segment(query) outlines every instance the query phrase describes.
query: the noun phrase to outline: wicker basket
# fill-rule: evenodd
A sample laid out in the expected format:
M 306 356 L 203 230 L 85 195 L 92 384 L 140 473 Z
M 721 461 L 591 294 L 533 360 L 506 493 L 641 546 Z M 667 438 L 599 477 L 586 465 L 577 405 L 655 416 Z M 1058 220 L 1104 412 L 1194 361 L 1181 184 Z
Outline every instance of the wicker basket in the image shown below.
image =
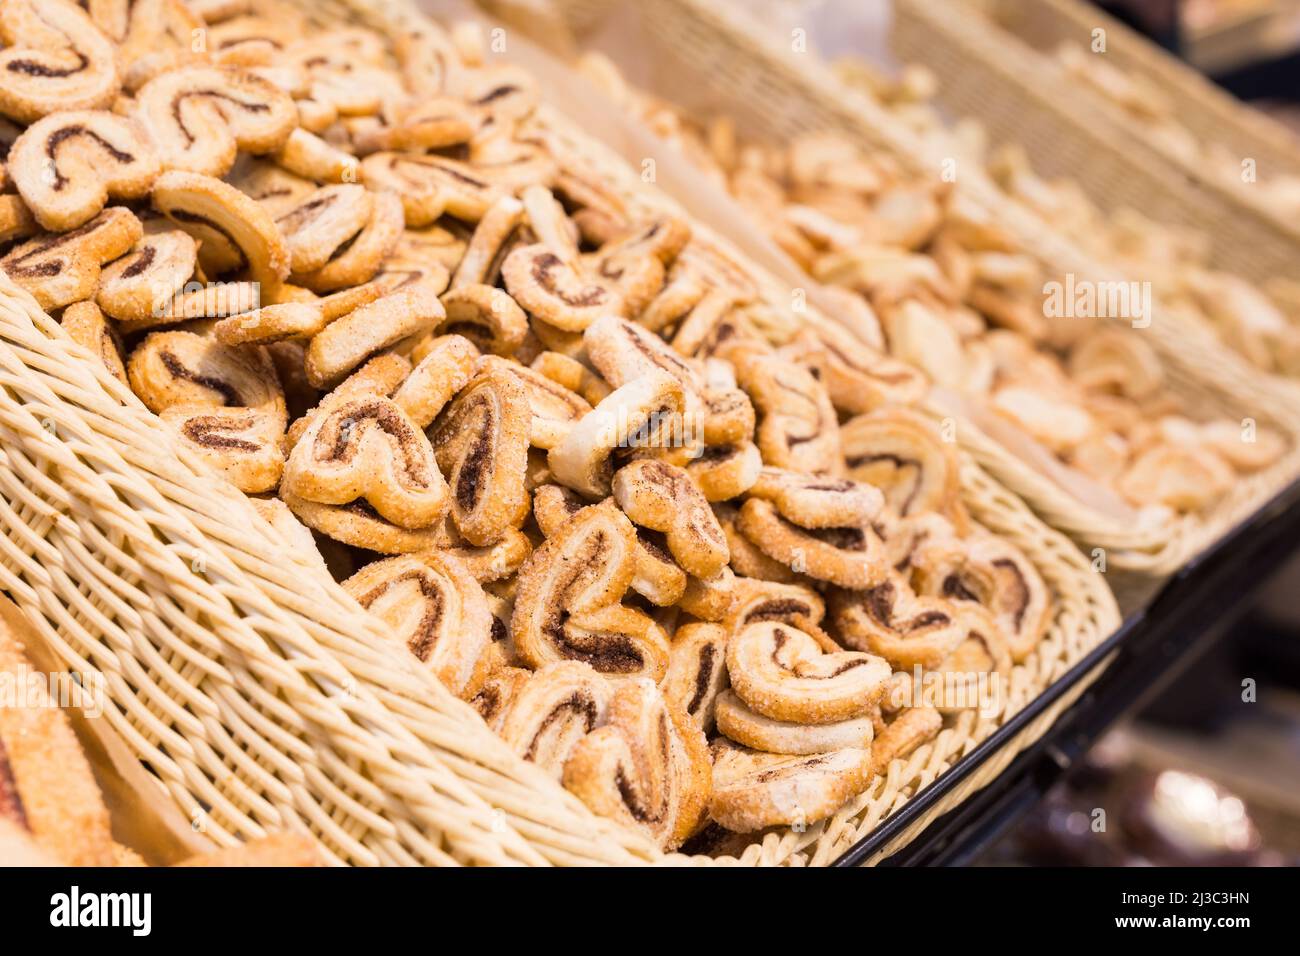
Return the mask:
M 637 7 L 636 42 L 654 69 L 633 79 L 698 116 L 728 115 L 743 137 L 774 143 L 826 128 L 841 131 L 870 148 L 887 151 L 913 172 L 934 171 L 917 136 L 863 95 L 841 83 L 814 54 L 791 52 L 790 37 L 761 28 L 736 5 L 707 4 L 698 0 L 657 0 Z M 1158 527 L 1143 528 L 1087 503 L 968 419 L 959 421 L 956 438 L 994 477 L 1017 493 L 1052 526 L 1069 533 L 1087 549 L 1104 548 L 1108 568 L 1145 576 L 1166 577 L 1300 475 L 1300 401 L 1293 390 L 1268 379 L 1222 349 L 1206 329 L 1158 309 L 1152 326 L 1140 331 L 1160 354 L 1170 386 L 1192 410 L 1269 424 L 1290 438 L 1293 452 L 1263 472 L 1243 478 L 1208 511 Z M 1046 277 L 1073 276 L 1101 281 L 1122 278 L 1116 268 L 1096 261 L 1027 210 L 1008 203 L 988 179 L 974 171 L 962 171 L 962 186 L 970 199 L 990 209 L 1042 263 Z M 630 5 L 607 0 L 551 0 L 581 45 L 599 36 L 603 17 L 629 15 Z M 507 19 L 522 12 L 517 0 L 489 0 L 485 4 Z M 728 236 L 748 251 L 757 229 Z M 513 19 L 525 30 L 527 19 Z
M 105 719 L 193 827 L 221 845 L 285 828 L 309 834 L 331 861 L 355 864 L 614 864 L 716 861 L 658 853 L 643 837 L 594 816 L 546 774 L 512 754 L 469 706 L 457 700 L 385 638 L 382 628 L 318 568 L 301 558 L 231 485 L 174 444 L 151 412 L 0 272 L 0 522 L 0 587 L 21 606 L 42 640 L 74 672 L 102 675 L 106 686 Z M 964 466 L 964 497 L 976 518 L 1016 543 L 1038 567 L 1057 599 L 1052 626 L 1034 656 L 1014 671 L 1005 713 L 977 721 L 970 712 L 890 771 L 832 819 L 802 831 L 769 831 L 732 864 L 824 863 L 986 736 L 1114 629 L 1119 617 L 1107 586 L 1066 538 L 1043 525 L 1013 496 L 968 461 Z M 571 140 L 631 203 L 649 209 L 666 205 L 636 175 L 543 108 L 538 123 Z M 360 17 L 388 31 L 400 29 L 414 13 L 403 4 L 311 5 L 315 17 Z
M 1300 251 L 1300 223 L 1280 217 L 1254 189 L 1229 187 L 1201 164 L 1161 148 L 1138 121 L 1093 89 L 1074 81 L 1049 53 L 1063 40 L 1088 45 L 1093 28 L 1106 29 L 1106 58 L 1158 87 L 1174 104 L 1177 116 L 1202 142 L 1223 141 L 1244 158 L 1256 159 L 1259 175 L 1300 174 L 1300 141 L 1263 115 L 1249 109 L 1099 9 L 1070 0 L 960 0 L 939 4 L 923 0 L 896 0 L 892 43 L 900 58 L 923 63 L 941 79 L 939 101 L 956 114 L 979 117 L 995 142 L 1023 143 L 1036 170 L 1045 175 L 1073 177 L 1106 212 L 1130 206 L 1155 221 L 1194 228 L 1212 236 L 1212 261 L 1220 268 L 1258 282 L 1279 275 L 1296 277 Z

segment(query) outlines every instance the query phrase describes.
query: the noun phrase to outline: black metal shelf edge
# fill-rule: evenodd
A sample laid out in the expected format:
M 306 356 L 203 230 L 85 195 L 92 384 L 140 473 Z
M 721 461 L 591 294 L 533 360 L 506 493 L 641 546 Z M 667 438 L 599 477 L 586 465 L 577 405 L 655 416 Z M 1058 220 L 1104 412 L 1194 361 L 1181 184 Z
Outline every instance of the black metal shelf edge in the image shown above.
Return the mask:
M 1117 655 L 1103 674 L 1056 720 L 1048 731 L 1014 758 L 997 779 L 930 824 L 916 839 L 880 863 L 887 866 L 940 865 L 967 862 L 1042 796 L 1105 730 L 1156 692 L 1245 606 L 1246 600 L 1300 545 L 1300 483 L 1299 479 L 1168 579 L 1147 608 L 1132 615 L 1110 636 L 1007 723 L 835 861 L 835 866 L 856 866 L 880 852 L 986 760 L 1003 748 L 1026 726 L 1113 653 Z

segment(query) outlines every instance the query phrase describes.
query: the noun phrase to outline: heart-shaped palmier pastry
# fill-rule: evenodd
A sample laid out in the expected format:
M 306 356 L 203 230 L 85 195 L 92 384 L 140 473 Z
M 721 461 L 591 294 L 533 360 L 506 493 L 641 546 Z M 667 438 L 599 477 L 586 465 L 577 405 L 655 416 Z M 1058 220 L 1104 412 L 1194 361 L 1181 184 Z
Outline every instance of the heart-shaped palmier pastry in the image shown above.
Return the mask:
M 353 240 L 370 219 L 375 194 L 356 184 L 341 184 L 322 187 L 306 195 L 302 201 L 276 217 L 276 225 L 283 236 L 290 255 L 291 271 L 296 274 L 314 271 L 327 264 L 340 248 Z
M 367 184 L 376 189 L 395 193 L 401 200 L 407 227 L 428 226 L 445 213 L 465 221 L 477 222 L 504 192 L 501 188 L 483 177 L 472 165 L 441 156 L 392 152 L 379 152 L 367 156 L 362 162 L 362 172 Z
M 719 731 L 731 740 L 760 751 L 777 754 L 810 755 L 848 748 L 869 749 L 874 734 L 873 720 L 869 715 L 823 724 L 812 724 L 775 720 L 757 713 L 748 707 L 733 691 L 726 690 L 716 700 L 716 718 Z
M 837 416 L 824 387 L 806 368 L 785 358 L 753 349 L 741 349 L 735 355 L 737 381 L 750 397 L 760 415 L 757 442 L 766 464 L 806 473 L 838 475 L 843 472 L 840 435 Z
M 173 430 L 184 446 L 191 450 L 238 488 L 250 495 L 273 491 L 279 485 L 284 463 L 282 444 L 284 425 L 274 412 L 252 408 L 215 408 L 207 404 L 169 406 L 160 412 L 160 419 Z
M 751 497 L 742 506 L 736 518 L 736 529 L 761 552 L 797 573 L 852 589 L 870 588 L 884 579 L 889 569 L 883 543 L 869 525 L 820 528 L 805 528 L 787 519 L 771 502 Z
M 391 396 L 418 427 L 427 428 L 451 399 L 467 385 L 473 376 L 478 351 L 470 341 L 459 335 L 451 334 L 432 339 L 426 351 Z
M 710 764 L 707 744 L 702 731 L 680 711 L 670 706 L 651 680 L 637 680 L 621 683 L 610 702 L 605 724 L 579 741 L 563 768 L 563 784 L 594 812 L 646 832 L 662 849 L 674 849 L 699 827 L 705 815 L 710 793 Z
M 281 148 L 297 124 L 297 110 L 290 95 L 270 82 L 248 71 L 196 65 L 164 72 L 144 84 L 136 96 L 137 112 L 159 154 L 165 168 L 216 177 L 229 173 L 239 150 L 257 155 Z
M 384 554 L 401 554 L 438 549 L 442 535 L 438 526 L 415 529 L 405 528 L 384 518 L 363 498 L 341 505 L 322 504 L 299 497 L 284 488 L 282 484 L 279 494 L 281 498 L 299 520 L 312 529 L 329 538 L 350 546 Z
M 617 388 L 651 371 L 660 371 L 678 380 L 682 386 L 688 413 L 704 422 L 706 409 L 704 404 L 705 383 L 697 370 L 658 336 L 640 326 L 614 315 L 606 315 L 593 322 L 583 334 L 587 354 L 592 364 L 611 385 Z
M 643 456 L 664 449 L 680 448 L 695 428 L 684 414 L 684 399 L 680 383 L 669 375 L 655 370 L 613 391 L 569 430 L 561 442 L 549 450 L 548 461 L 556 480 L 590 498 L 599 498 L 609 493 L 616 460 Z
M 587 664 L 577 661 L 561 661 L 548 664 L 537 670 L 516 694 L 502 717 L 500 735 L 521 758 L 537 764 L 557 779 L 561 777 L 565 763 L 580 740 L 605 722 L 608 707 L 614 691 L 613 685 Z
M 836 649 L 830 638 L 822 636 L 821 626 L 826 610 L 822 597 L 815 591 L 802 585 L 749 578 L 738 578 L 736 584 L 736 596 L 732 611 L 726 622 L 729 631 L 736 632 L 753 623 L 766 622 L 784 623 L 811 635 L 828 650 Z
M 551 326 L 567 331 L 580 332 L 601 316 L 621 313 L 623 309 L 622 295 L 610 284 L 580 271 L 575 264 L 566 261 L 543 242 L 517 247 L 507 256 L 502 265 L 502 277 L 508 292 L 525 311 Z
M 510 666 L 501 666 L 492 670 L 484 684 L 470 702 L 493 731 L 500 735 L 504 720 L 510 709 L 512 702 L 533 677 L 533 672 L 525 668 Z
M 334 321 L 312 338 L 307 352 L 305 370 L 309 381 L 317 388 L 330 387 L 375 354 L 414 337 L 433 331 L 445 315 L 433 286 L 418 282 L 400 288 L 362 306 Z
M 382 518 L 408 529 L 429 528 L 447 512 L 450 495 L 427 438 L 392 400 L 376 394 L 338 399 L 318 415 L 293 448 L 286 465 L 282 489 L 294 495 L 321 504 L 341 505 L 364 498 Z
M 812 755 L 780 755 L 751 750 L 720 738 L 713 745 L 712 795 L 709 807 L 710 816 L 724 828 L 737 832 L 748 833 L 779 825 L 808 825 L 831 816 L 849 800 L 866 789 L 872 777 L 871 752 L 864 749 L 847 749 Z
M 94 25 L 83 10 L 69 0 L 13 0 L 0 6 L 0 36 L 5 48 L 0 54 L 0 113 L 22 123 L 32 123 L 49 114 L 67 110 L 91 110 L 109 107 L 119 91 L 119 78 L 115 66 L 113 45 Z
M 440 297 L 447 316 L 441 328 L 445 332 L 461 334 L 473 341 L 481 350 L 501 356 L 512 356 L 527 337 L 528 325 L 526 314 L 503 289 L 481 284 L 468 284 L 451 289 Z
M 250 278 L 266 289 L 276 288 L 289 274 L 290 258 L 284 240 L 265 208 L 221 180 L 199 174 L 172 170 L 161 174 L 155 182 L 152 197 L 153 206 L 200 242 L 199 256 L 206 274 L 214 275 L 246 266 Z
M 750 497 L 772 502 L 782 516 L 804 528 L 810 529 L 864 526 L 874 521 L 884 505 L 884 498 L 878 490 L 870 484 L 846 479 L 836 479 L 801 473 L 773 467 L 764 467 L 755 483 L 749 490 Z
M 893 409 L 855 417 L 841 427 L 841 439 L 849 475 L 856 480 L 875 486 L 882 491 L 891 512 L 904 518 L 924 512 L 936 512 L 952 517 L 961 513 L 959 463 L 953 445 L 942 441 L 932 424 L 903 410 Z
M 136 122 L 107 111 L 65 111 L 45 117 L 28 127 L 12 146 L 5 162 L 15 186 L 43 228 L 64 232 L 84 224 L 102 210 L 110 198 L 122 200 L 137 199 L 148 194 L 161 167 L 156 155 Z
M 686 571 L 701 578 L 712 578 L 728 563 L 729 555 L 726 539 L 706 498 L 684 470 L 657 460 L 643 459 L 627 464 L 615 474 L 612 483 L 613 496 L 626 515 L 637 524 L 665 534 L 668 549 L 677 563 Z
M 459 559 L 445 553 L 425 552 L 389 558 L 370 564 L 342 583 L 342 587 L 365 608 L 385 622 L 390 637 L 406 648 L 454 694 L 467 700 L 477 694 L 488 675 L 480 663 L 491 640 L 492 616 L 482 588 Z
M 883 582 L 867 590 L 834 592 L 833 617 L 841 641 L 850 647 L 879 655 L 901 670 L 909 670 L 916 666 L 928 668 L 937 667 L 965 638 L 964 620 L 957 608 L 947 601 L 932 597 L 918 597 L 900 574 L 892 572 Z
M 517 652 L 531 666 L 538 667 L 555 660 L 581 660 L 608 677 L 645 675 L 657 681 L 668 668 L 668 641 L 664 631 L 648 616 L 620 603 L 633 578 L 637 564 L 636 535 L 631 523 L 611 501 L 583 508 L 533 553 L 518 574 L 518 589 L 510 628 Z
M 334 146 L 300 125 L 292 131 L 282 147 L 270 155 L 275 163 L 298 176 L 321 183 L 356 183 L 360 177 L 359 161 L 353 156 Z M 302 122 L 301 110 L 298 121 Z
M 859 652 L 827 653 L 813 636 L 779 622 L 761 622 L 748 625 L 733 636 L 728 648 L 728 670 L 733 689 L 748 706 L 756 712 L 776 720 L 816 724 L 831 723 L 865 715 L 884 690 L 884 682 L 892 671 L 882 658 Z
M 92 297 L 104 264 L 126 253 L 142 235 L 143 229 L 135 215 L 123 207 L 109 207 L 85 224 L 71 231 L 57 234 L 41 234 L 17 246 L 0 260 L 0 266 L 13 282 L 27 290 L 45 310 L 49 311 Z
M 446 474 L 451 491 L 451 515 L 460 533 L 474 545 L 489 545 L 510 528 L 521 527 L 528 514 L 529 498 L 525 483 L 529 432 L 531 417 L 523 389 L 509 376 L 491 371 L 476 376 L 439 416 L 430 433 L 437 462 Z
M 371 198 L 369 213 L 362 222 L 358 231 L 331 250 L 328 260 L 315 269 L 294 269 L 293 279 L 305 287 L 322 294 L 362 284 L 374 277 L 400 240 L 403 228 L 403 215 L 398 198 L 390 193 L 367 193 Z
M 921 400 L 929 390 L 929 384 L 923 374 L 911 366 L 886 355 L 837 323 L 830 321 L 820 321 L 808 328 L 821 352 L 823 379 L 832 405 L 848 414 L 860 414 L 886 407 L 910 406 Z
M 761 453 L 751 441 L 741 441 L 736 443 L 707 445 L 700 449 L 698 454 L 689 459 L 685 467 L 687 473 L 710 502 L 726 501 L 740 496 L 750 490 L 758 479 L 763 468 Z
M 687 575 L 677 564 L 659 535 L 653 531 L 637 527 L 636 556 L 635 567 L 631 588 L 657 606 L 672 606 L 681 599 L 687 583 Z M 570 518 L 585 506 L 583 499 L 571 490 L 553 484 L 542 484 L 534 490 L 533 516 L 545 537 L 557 535 Z
M 927 542 L 915 551 L 912 559 L 914 584 L 919 594 L 939 596 L 955 601 L 968 601 L 983 605 L 992 613 L 1005 638 L 1015 663 L 1023 662 L 1037 645 L 1051 620 L 1053 603 L 1051 593 L 1034 564 L 1014 545 L 1002 538 L 986 533 L 977 533 L 966 539 Z
M 1013 664 L 1009 647 L 1002 630 L 989 612 L 980 605 L 967 604 L 957 609 L 965 638 L 931 671 L 935 675 L 942 675 L 942 680 L 935 678 L 935 683 L 942 688 L 942 699 L 932 702 L 935 708 L 944 714 L 957 713 L 969 709 L 977 710 L 982 717 L 1001 712 L 1010 690 L 1008 680 Z
M 514 378 L 523 390 L 530 415 L 529 441 L 532 446 L 544 449 L 554 448 L 559 444 L 577 422 L 592 410 L 592 406 L 578 394 L 529 367 L 488 354 L 479 361 L 481 371 L 491 371 Z
M 726 627 L 706 622 L 693 622 L 681 626 L 673 636 L 668 671 L 661 683 L 661 689 L 671 705 L 681 710 L 703 730 L 710 731 L 714 724 L 714 711 L 718 695 L 727 687 L 726 648 L 730 633 Z
M 250 408 L 269 413 L 283 431 L 287 417 L 284 399 L 273 365 L 263 350 L 231 347 L 192 332 L 176 330 L 150 333 L 132 352 L 127 369 L 130 383 L 137 396 L 156 414 L 175 405 L 201 405 L 212 407 Z
M 167 229 L 146 227 L 145 233 L 127 254 L 109 264 L 101 272 L 96 299 L 100 307 L 113 318 L 133 323 L 139 328 L 154 319 L 160 326 L 178 312 L 183 317 L 185 311 L 170 308 L 174 299 L 194 273 L 197 260 L 197 243 L 187 232 L 173 228 Z

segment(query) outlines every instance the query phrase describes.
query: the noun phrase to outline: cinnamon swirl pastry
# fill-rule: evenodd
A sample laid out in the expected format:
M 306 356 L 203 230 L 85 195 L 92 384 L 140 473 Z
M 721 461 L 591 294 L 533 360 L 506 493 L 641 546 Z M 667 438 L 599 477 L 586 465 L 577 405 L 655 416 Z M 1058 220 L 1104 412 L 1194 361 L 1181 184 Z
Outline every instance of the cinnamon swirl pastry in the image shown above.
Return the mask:
M 0 7 L 0 38 L 5 48 L 0 54 L 0 113 L 22 123 L 33 123 L 50 114 L 67 110 L 91 110 L 108 108 L 118 94 L 120 83 L 114 60 L 114 47 L 80 8 L 69 0 L 14 0 Z
M 808 825 L 829 817 L 849 800 L 866 789 L 872 777 L 872 758 L 869 750 L 847 749 L 812 755 L 794 756 L 758 752 L 720 739 L 713 744 L 712 795 L 709 806 L 710 817 L 724 827 L 735 832 L 748 833 L 774 826 L 799 824 Z
M 696 622 L 681 626 L 672 638 L 668 670 L 660 686 L 668 703 L 682 711 L 707 733 L 713 728 L 715 706 L 718 696 L 727 685 L 726 648 L 729 637 L 728 629 L 717 624 Z
M 184 309 L 168 308 L 196 270 L 198 245 L 188 233 L 178 229 L 147 230 L 127 254 L 107 265 L 100 274 L 96 296 L 97 304 L 113 318 L 134 323 L 138 329 L 146 324 L 165 324 L 168 316 L 175 316 L 174 322 L 187 315 Z
M 684 397 L 679 381 L 664 373 L 652 372 L 632 381 L 614 391 L 574 425 L 559 443 L 549 450 L 548 461 L 556 480 L 590 498 L 600 498 L 610 492 L 616 458 L 628 458 L 672 447 L 689 426 L 684 420 Z
M 305 368 L 309 380 L 318 388 L 330 387 L 372 356 L 405 340 L 432 331 L 445 316 L 435 287 L 421 282 L 387 294 L 334 321 L 312 338 L 308 349 Z
M 549 664 L 537 670 L 516 692 L 501 717 L 500 735 L 520 757 L 538 765 L 559 780 L 566 763 L 583 737 L 605 723 L 609 706 L 614 693 L 614 686 L 587 664 L 576 661 L 562 661 Z
M 687 585 L 687 575 L 677 564 L 655 533 L 641 528 L 636 528 L 635 568 L 630 587 L 656 606 L 671 606 L 679 602 Z M 544 536 L 550 537 L 558 533 L 565 523 L 584 506 L 583 500 L 574 493 L 557 485 L 543 484 L 534 491 L 533 515 Z
M 1012 667 L 1011 653 L 1001 629 L 988 611 L 981 606 L 966 605 L 959 609 L 964 638 L 934 669 L 943 676 L 944 699 L 933 704 L 943 714 L 960 712 L 965 709 L 1000 710 L 1008 689 L 1006 682 Z
M 583 334 L 584 344 L 591 363 L 612 386 L 619 387 L 651 371 L 658 371 L 671 376 L 681 383 L 688 412 L 693 417 L 704 419 L 704 381 L 693 367 L 656 335 L 638 325 L 613 315 L 605 315 L 589 326 Z
M 405 555 L 373 562 L 341 584 L 366 610 L 385 621 L 392 639 L 405 645 L 453 694 L 468 700 L 478 693 L 487 678 L 484 654 L 491 640 L 492 616 L 481 586 L 458 559 L 444 553 L 426 552 L 416 555 Z
M 469 340 L 459 335 L 451 334 L 432 339 L 423 355 L 398 387 L 390 393 L 393 400 L 419 428 L 427 428 L 444 408 L 471 380 L 479 352 Z
M 581 332 L 599 317 L 610 314 L 620 315 L 624 308 L 621 293 L 611 284 L 602 282 L 580 272 L 574 263 L 566 261 L 543 242 L 515 248 L 502 263 L 502 278 L 510 295 L 528 314 L 564 331 Z
M 478 284 L 469 284 L 448 290 L 441 298 L 447 317 L 441 328 L 445 332 L 454 332 L 465 336 L 483 351 L 502 356 L 512 356 L 523 343 L 529 330 L 526 315 L 516 302 L 504 291 L 493 286 Z
M 754 623 L 767 622 L 779 622 L 810 634 L 828 651 L 837 649 L 832 641 L 821 633 L 821 623 L 825 614 L 825 604 L 820 595 L 809 588 L 800 585 L 744 578 L 738 578 L 736 582 L 736 599 L 727 622 L 728 629 L 734 633 Z
M 727 655 L 728 671 L 734 691 L 753 711 L 776 720 L 824 725 L 864 715 L 879 697 L 892 670 L 883 659 L 869 654 L 854 652 L 826 653 L 813 637 L 786 624 L 761 621 L 747 626 L 732 636 Z
M 267 289 L 276 287 L 288 276 L 290 265 L 289 251 L 273 220 L 261 205 L 221 180 L 194 173 L 171 170 L 160 175 L 154 183 L 152 199 L 153 206 L 200 242 L 199 258 L 206 274 L 216 275 L 245 266 L 251 278 Z
M 610 502 L 584 507 L 562 528 L 535 550 L 519 573 L 517 594 L 510 629 L 518 653 L 530 666 L 539 667 L 556 660 L 580 660 L 607 676 L 647 676 L 656 681 L 662 677 L 668 666 L 668 640 L 662 629 L 650 617 L 620 603 L 636 571 L 636 534 L 630 521 Z
M 815 725 L 775 720 L 763 716 L 750 709 L 734 692 L 727 690 L 719 695 L 716 702 L 716 717 L 719 731 L 728 738 L 748 747 L 768 753 L 803 755 L 815 754 L 847 748 L 869 749 L 873 736 L 873 721 L 869 715 L 831 723 Z
M 136 96 L 137 113 L 166 168 L 219 178 L 230 171 L 239 150 L 258 155 L 282 148 L 296 125 L 297 111 L 291 96 L 272 83 L 248 71 L 196 65 L 164 72 L 144 84 Z
M 41 234 L 17 246 L 0 259 L 0 266 L 13 282 L 27 290 L 44 310 L 53 310 L 93 296 L 103 265 L 126 253 L 142 236 L 143 228 L 134 214 L 122 207 L 110 207 L 77 229 L 58 234 Z
M 935 708 L 925 705 L 908 707 L 882 717 L 881 725 L 877 727 L 871 754 L 870 771 L 872 775 L 887 775 L 893 761 L 905 758 L 918 748 L 938 735 L 943 725 L 942 715 Z
M 550 450 L 558 445 L 577 421 L 592 410 L 592 406 L 579 395 L 536 370 L 496 356 L 484 356 L 477 366 L 483 371 L 494 371 L 515 379 L 524 392 L 527 408 L 531 413 L 528 442 L 534 447 Z
M 814 529 L 863 526 L 872 522 L 883 508 L 884 500 L 880 492 L 869 484 L 843 479 L 831 479 L 765 466 L 749 491 L 750 497 L 772 502 L 783 517 L 803 528 Z
M 481 546 L 493 543 L 509 528 L 519 528 L 527 517 L 529 501 L 525 483 L 530 416 L 524 392 L 512 377 L 489 371 L 474 378 L 439 417 L 430 434 L 438 465 L 446 472 L 451 490 L 451 515 L 460 533 L 473 544 Z
M 132 352 L 127 367 L 130 386 L 150 410 L 159 413 L 172 406 L 185 405 L 255 409 L 271 416 L 282 431 L 287 417 L 283 393 L 269 358 L 263 350 L 235 348 L 187 331 L 152 332 Z
M 279 494 L 281 499 L 304 524 L 330 539 L 354 547 L 385 554 L 400 554 L 424 551 L 437 548 L 440 540 L 439 530 L 435 527 L 408 529 L 385 519 L 362 498 L 343 505 L 322 504 L 301 498 L 284 488 L 282 484 Z
M 784 518 L 772 503 L 758 498 L 749 498 L 741 508 L 736 519 L 736 529 L 762 553 L 801 574 L 851 589 L 871 588 L 886 577 L 888 566 L 883 544 L 870 526 L 806 529 Z
M 704 446 L 685 466 L 687 474 L 710 502 L 724 501 L 741 496 L 752 488 L 757 481 L 763 467 L 761 455 L 757 447 L 748 440 L 733 444 Z
M 959 466 L 954 448 L 940 440 L 932 424 L 903 410 L 883 410 L 852 419 L 840 429 L 849 476 L 879 488 L 894 515 L 906 517 L 930 511 L 950 516 L 960 508 Z
M 799 472 L 838 476 L 844 468 L 838 419 L 824 387 L 806 368 L 787 359 L 753 349 L 740 350 L 733 356 L 737 380 L 753 402 L 760 416 L 757 442 L 766 464 Z
M 167 407 L 159 413 L 161 419 L 189 450 L 193 451 L 240 490 L 252 495 L 272 491 L 279 485 L 285 460 L 281 444 L 284 432 L 283 420 L 271 411 L 247 408 L 214 408 L 209 405 L 180 404 Z
M 685 714 L 669 705 L 651 680 L 634 680 L 619 684 L 610 702 L 605 725 L 584 736 L 576 745 L 563 768 L 563 784 L 594 812 L 646 832 L 663 850 L 675 849 L 703 823 L 711 788 L 708 746 L 702 732 Z
M 666 534 L 668 548 L 676 562 L 689 573 L 707 579 L 719 573 L 729 560 L 726 539 L 704 495 L 682 469 L 652 459 L 633 462 L 618 471 L 612 481 L 613 496 L 626 515 L 638 524 Z
M 428 226 L 445 213 L 467 222 L 477 222 L 504 192 L 500 187 L 483 177 L 473 166 L 443 156 L 408 154 L 384 151 L 371 154 L 361 161 L 364 181 L 373 188 L 394 193 L 401 199 L 406 227 L 413 228 Z
M 502 666 L 492 670 L 481 688 L 470 702 L 493 731 L 501 735 L 505 718 L 511 709 L 511 705 L 525 685 L 529 683 L 533 677 L 533 672 L 524 668 L 509 666 Z
M 20 195 L 44 229 L 64 232 L 86 223 L 104 208 L 109 199 L 130 200 L 146 196 L 161 168 L 158 159 L 142 131 L 133 121 L 106 111 L 69 111 L 47 116 L 28 127 L 10 148 L 5 164 Z
M 914 667 L 934 668 L 939 666 L 966 638 L 965 618 L 950 603 L 938 598 L 917 596 L 901 575 L 892 572 L 883 582 L 866 591 L 836 591 L 832 598 L 833 615 L 837 631 L 842 641 L 851 648 L 879 655 L 899 670 L 910 670 Z
M 1051 595 L 1038 570 L 1019 549 L 1004 539 L 984 532 L 958 542 L 927 544 L 918 549 L 913 558 L 913 577 L 918 593 L 981 604 L 992 613 L 1016 663 L 1022 663 L 1034 649 L 1050 623 L 1052 608 Z
M 282 486 L 284 492 L 319 504 L 338 505 L 365 500 L 381 518 L 407 529 L 429 528 L 447 512 L 450 495 L 427 438 L 392 400 L 376 395 L 337 399 L 318 415 L 295 445 L 286 463 Z

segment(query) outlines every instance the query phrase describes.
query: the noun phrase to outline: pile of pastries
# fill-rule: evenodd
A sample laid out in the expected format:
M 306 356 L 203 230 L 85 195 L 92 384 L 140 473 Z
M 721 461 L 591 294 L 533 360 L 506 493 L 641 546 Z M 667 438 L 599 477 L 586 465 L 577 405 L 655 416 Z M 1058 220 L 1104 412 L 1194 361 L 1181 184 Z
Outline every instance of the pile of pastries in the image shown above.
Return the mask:
M 730 120 L 699 121 L 623 83 L 614 65 L 599 54 L 587 53 L 578 66 L 625 106 L 649 117 L 653 128 L 710 169 L 781 247 L 815 279 L 855 294 L 838 298 L 842 319 L 869 341 L 924 372 L 932 383 L 978 402 L 1075 469 L 1140 510 L 1140 520 L 1157 524 L 1176 514 L 1193 513 L 1215 502 L 1240 477 L 1268 466 L 1286 450 L 1283 437 L 1254 420 L 1205 419 L 1188 410 L 1168 383 L 1159 358 L 1140 332 L 1090 315 L 1047 316 L 1044 267 L 985 208 L 969 201 L 953 180 L 909 173 L 890 155 L 867 149 L 836 132 L 806 134 L 776 145 L 739 142 Z M 914 71 L 889 94 L 898 104 L 916 104 L 930 87 Z
M 1210 236 L 1198 230 L 1156 222 L 1129 208 L 1103 213 L 1074 179 L 1047 180 L 1035 173 L 1022 146 L 1007 143 L 990 149 L 986 129 L 971 116 L 948 125 L 931 102 L 938 89 L 937 78 L 922 65 L 909 65 L 895 78 L 888 78 L 860 60 L 844 59 L 834 65 L 839 76 L 864 91 L 926 140 L 928 155 L 958 157 L 958 162 L 982 168 L 1010 199 L 1030 209 L 1093 256 L 1123 266 L 1128 274 L 1148 278 L 1164 308 L 1183 311 L 1201 319 L 1225 344 L 1264 371 L 1300 377 L 1300 282 L 1278 275 L 1257 286 L 1238 275 L 1212 268 Z M 1244 188 L 1265 190 L 1274 209 L 1286 206 L 1276 192 L 1283 188 L 1277 178 L 1243 184 L 1241 158 L 1221 159 L 1214 168 L 1232 167 L 1233 181 Z M 1104 77 L 1113 67 L 1088 61 Z
M 962 711 L 999 705 L 999 688 L 1044 636 L 1054 599 L 1035 566 L 1014 545 L 979 526 L 963 509 L 955 448 L 909 408 L 929 387 L 922 373 L 881 353 L 870 308 L 847 295 L 841 323 L 814 316 L 793 340 L 775 344 L 759 331 L 772 305 L 745 267 L 675 213 L 639 218 L 539 114 L 537 82 L 515 66 L 490 60 L 475 27 L 425 25 L 390 42 L 361 28 L 315 28 L 292 6 L 274 2 L 139 0 L 121 20 L 110 3 L 83 10 L 68 0 L 13 0 L 0 7 L 0 108 L 13 134 L 5 166 L 6 272 L 158 417 L 174 438 L 252 497 L 261 515 L 386 626 L 389 637 L 477 710 L 508 744 L 601 814 L 646 832 L 662 848 L 827 818 Z
M 1234 152 L 1226 142 L 1205 142 L 1178 120 L 1176 106 L 1160 87 L 1139 75 L 1116 66 L 1102 54 L 1093 53 L 1081 45 L 1064 42 L 1053 51 L 1053 57 L 1071 79 L 1085 84 L 1115 105 L 1141 126 L 1144 137 L 1164 151 L 1206 171 L 1227 188 L 1253 191 L 1256 201 L 1285 218 L 1300 214 L 1300 175 L 1271 173 L 1258 179 L 1243 177 L 1243 157 Z

